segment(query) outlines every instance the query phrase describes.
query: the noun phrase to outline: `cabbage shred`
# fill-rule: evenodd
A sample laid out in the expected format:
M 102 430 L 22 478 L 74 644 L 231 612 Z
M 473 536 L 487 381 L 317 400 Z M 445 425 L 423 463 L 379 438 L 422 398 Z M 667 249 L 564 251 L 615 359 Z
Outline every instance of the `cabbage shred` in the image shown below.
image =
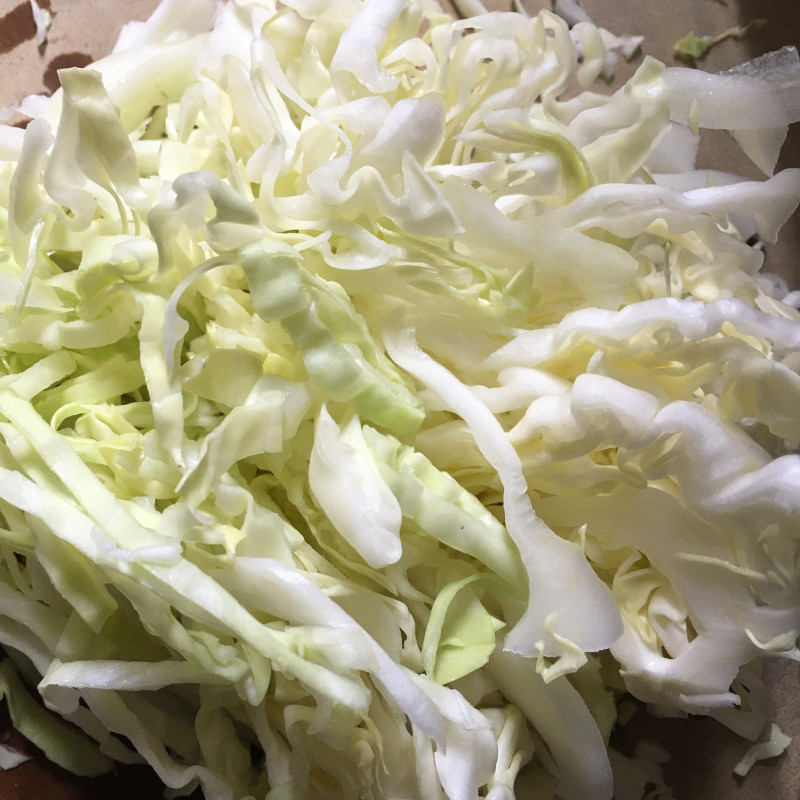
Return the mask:
M 571 28 L 555 14 L 490 13 L 455 22 L 428 0 L 165 1 L 148 22 L 128 25 L 112 55 L 86 69 L 63 70 L 55 97 L 26 99 L 27 129 L 0 127 L 0 644 L 0 683 L 17 725 L 54 761 L 81 775 L 101 774 L 115 762 L 148 762 L 176 797 L 200 786 L 208 800 L 316 798 L 606 798 L 645 769 L 608 748 L 624 691 L 669 713 L 705 714 L 755 742 L 766 724 L 757 661 L 766 655 L 798 658 L 800 502 L 800 316 L 784 283 L 760 272 L 764 255 L 748 239 L 772 241 L 800 199 L 800 169 L 771 174 L 787 124 L 800 118 L 800 61 L 791 48 L 719 76 L 666 67 L 649 57 L 613 95 L 594 90 L 623 41 L 585 21 Z M 752 182 L 694 166 L 700 127 L 729 128 L 766 179 Z

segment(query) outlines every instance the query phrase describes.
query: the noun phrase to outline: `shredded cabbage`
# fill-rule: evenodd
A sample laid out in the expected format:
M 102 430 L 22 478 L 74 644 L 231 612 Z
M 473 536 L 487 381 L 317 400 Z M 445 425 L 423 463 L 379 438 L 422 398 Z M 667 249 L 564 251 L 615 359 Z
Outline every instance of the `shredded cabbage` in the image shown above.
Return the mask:
M 753 765 L 759 761 L 777 757 L 785 751 L 791 742 L 791 738 L 785 735 L 776 724 L 772 724 L 770 727 L 768 740 L 754 744 L 734 768 L 735 774 L 741 777 L 747 775 Z
M 752 30 L 756 31 L 764 27 L 768 21 L 762 18 L 755 18 L 742 26 L 733 26 L 716 35 L 702 35 L 698 36 L 691 31 L 676 42 L 673 49 L 676 55 L 683 58 L 693 64 L 706 55 L 709 50 L 722 42 L 732 38 L 742 38 Z
M 201 787 L 207 800 L 560 798 L 637 799 L 662 775 L 655 761 L 616 753 L 608 743 L 625 692 L 670 714 L 705 714 L 755 742 L 767 723 L 757 660 L 798 656 L 800 625 L 800 315 L 785 283 L 760 272 L 765 255 L 749 239 L 772 242 L 800 199 L 800 169 L 772 174 L 786 126 L 800 119 L 800 59 L 791 48 L 720 75 L 671 68 L 646 57 L 630 81 L 609 96 L 588 87 L 637 45 L 597 28 L 570 2 L 573 28 L 555 14 L 483 13 L 480 2 L 460 4 L 477 15 L 456 21 L 427 0 L 164 1 L 149 21 L 126 26 L 113 54 L 88 68 L 62 70 L 59 93 L 23 101 L 27 129 L 0 127 L 0 477 L 0 684 L 17 727 L 55 761 L 84 776 L 103 773 L 115 762 L 148 762 L 175 797 Z M 760 183 L 695 167 L 701 128 L 727 128 L 769 177 Z M 751 757 L 779 752 L 781 740 Z

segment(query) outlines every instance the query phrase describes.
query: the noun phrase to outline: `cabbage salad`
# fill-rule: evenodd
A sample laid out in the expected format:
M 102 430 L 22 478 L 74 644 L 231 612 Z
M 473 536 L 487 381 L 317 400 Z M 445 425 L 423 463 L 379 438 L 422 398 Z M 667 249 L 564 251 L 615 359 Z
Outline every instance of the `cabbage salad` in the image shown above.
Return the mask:
M 772 173 L 788 125 L 800 118 L 800 59 L 790 47 L 716 76 L 645 59 L 621 89 L 598 94 L 597 81 L 632 44 L 582 20 L 571 27 L 556 14 L 484 13 L 456 21 L 430 0 L 165 0 L 147 22 L 127 25 L 113 54 L 88 68 L 61 70 L 61 91 L 22 102 L 28 126 L 0 128 L 0 301 L 0 685 L 18 729 L 56 762 L 80 775 L 98 775 L 121 763 L 149 763 L 175 798 L 201 787 L 206 800 L 503 800 L 668 797 L 656 764 L 614 751 L 608 740 L 628 693 L 663 714 L 705 714 L 754 742 L 768 726 L 759 664 L 764 657 L 797 658 L 800 627 L 800 294 L 761 270 L 764 251 L 800 200 L 800 169 Z M 695 167 L 698 142 L 706 129 L 729 130 L 765 177 L 757 182 Z

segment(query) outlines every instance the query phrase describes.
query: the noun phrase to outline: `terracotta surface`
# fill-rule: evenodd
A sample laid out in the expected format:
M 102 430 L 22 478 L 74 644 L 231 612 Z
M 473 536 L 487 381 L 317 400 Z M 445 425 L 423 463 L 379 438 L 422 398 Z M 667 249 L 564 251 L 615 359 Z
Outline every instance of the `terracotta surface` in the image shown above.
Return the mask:
M 731 770 L 749 746 L 712 721 L 700 719 L 653 720 L 640 711 L 629 729 L 618 736 L 618 745 L 624 749 L 643 736 L 656 740 L 674 755 L 664 768 L 679 800 L 793 800 L 800 797 L 800 697 L 798 664 L 769 663 L 765 672 L 770 691 L 773 718 L 795 741 L 784 756 L 755 766 L 746 779 L 734 779 Z M 46 46 L 38 48 L 28 0 L 0 0 L 0 109 L 28 94 L 55 89 L 57 68 L 84 65 L 110 51 L 123 21 L 145 18 L 156 5 L 156 0 L 39 0 L 54 16 Z M 800 42 L 800 2 L 794 0 L 583 0 L 583 5 L 596 22 L 617 33 L 636 33 L 645 35 L 645 51 L 672 65 L 672 44 L 689 30 L 699 34 L 713 34 L 756 17 L 768 18 L 770 24 L 740 41 L 730 40 L 715 48 L 700 66 L 711 71 L 723 70 L 768 50 Z M 86 800 L 96 798 L 154 800 L 162 794 L 157 780 L 144 768 L 123 768 L 118 775 L 92 781 L 74 778 L 39 757 L 0 776 L 0 800 Z M 800 289 L 800 213 L 784 227 L 781 244 L 768 250 L 767 265 Z M 723 136 L 716 139 L 703 155 L 704 166 L 733 168 L 748 177 L 759 177 Z M 780 166 L 800 166 L 800 125 L 793 126 Z M 0 717 L 0 740 L 35 753 L 9 726 L 8 719 Z M 524 3 L 532 12 L 545 5 L 541 0 Z M 622 75 L 630 74 L 641 58 L 622 68 Z M 510 3 L 500 0 L 486 5 L 508 9 Z

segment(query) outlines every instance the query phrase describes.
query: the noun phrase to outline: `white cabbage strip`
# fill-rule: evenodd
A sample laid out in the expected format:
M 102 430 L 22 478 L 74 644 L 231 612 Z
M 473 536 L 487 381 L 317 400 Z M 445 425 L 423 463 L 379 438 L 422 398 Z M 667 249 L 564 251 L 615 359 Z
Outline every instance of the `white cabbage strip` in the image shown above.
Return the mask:
M 789 48 L 720 75 L 668 68 L 647 57 L 626 85 L 610 96 L 584 90 L 641 42 L 597 29 L 575 1 L 555 3 L 560 14 L 485 13 L 481 2 L 458 3 L 467 18 L 455 21 L 427 0 L 165 0 L 149 21 L 126 26 L 113 54 L 88 68 L 61 71 L 62 90 L 20 105 L 33 118 L 25 130 L 0 126 L 0 643 L 0 688 L 18 728 L 56 762 L 83 776 L 107 772 L 115 762 L 147 762 L 177 795 L 200 786 L 208 799 L 385 800 L 638 797 L 660 782 L 659 754 L 623 756 L 608 745 L 624 691 L 669 713 L 707 714 L 757 744 L 738 769 L 785 749 L 775 730 L 767 743 L 759 657 L 796 657 L 800 618 L 800 314 L 784 283 L 760 272 L 764 254 L 749 238 L 772 242 L 800 199 L 800 170 L 772 174 L 787 126 L 800 118 L 800 61 Z M 695 164 L 702 128 L 727 128 L 768 178 L 751 182 Z M 25 758 L 5 748 L 2 769 Z

